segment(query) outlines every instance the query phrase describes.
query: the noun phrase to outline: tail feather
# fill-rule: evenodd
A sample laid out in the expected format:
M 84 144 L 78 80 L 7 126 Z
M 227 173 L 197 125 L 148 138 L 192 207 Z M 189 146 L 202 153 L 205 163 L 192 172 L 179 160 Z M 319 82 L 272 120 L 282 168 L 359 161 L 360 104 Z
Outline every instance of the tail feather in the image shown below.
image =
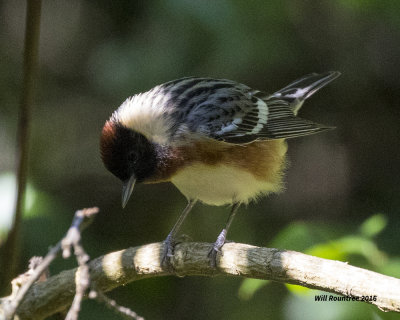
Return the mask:
M 278 98 L 288 102 L 293 112 L 296 114 L 301 107 L 304 101 L 320 89 L 335 79 L 340 76 L 340 72 L 334 71 L 320 74 L 314 73 L 307 75 L 291 83 L 287 86 L 271 95 L 268 99 L 274 99 Z

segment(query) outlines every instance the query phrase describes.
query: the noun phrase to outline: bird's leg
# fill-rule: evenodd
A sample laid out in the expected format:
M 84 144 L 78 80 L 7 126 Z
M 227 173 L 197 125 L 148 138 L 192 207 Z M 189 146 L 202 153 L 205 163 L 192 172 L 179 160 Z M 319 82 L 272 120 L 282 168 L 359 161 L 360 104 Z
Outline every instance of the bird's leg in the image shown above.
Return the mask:
M 173 255 L 174 251 L 174 248 L 176 244 L 176 236 L 179 230 L 185 219 L 197 201 L 196 199 L 189 199 L 187 205 L 179 217 L 177 221 L 165 240 L 164 241 L 164 250 L 162 258 L 162 264 L 167 267 L 170 267 L 170 259 Z
M 233 204 L 232 208 L 224 229 L 222 230 L 213 246 L 208 255 L 210 259 L 210 263 L 211 267 L 215 268 L 216 266 L 216 258 L 218 253 L 224 244 L 226 240 L 227 233 L 241 203 L 237 202 Z

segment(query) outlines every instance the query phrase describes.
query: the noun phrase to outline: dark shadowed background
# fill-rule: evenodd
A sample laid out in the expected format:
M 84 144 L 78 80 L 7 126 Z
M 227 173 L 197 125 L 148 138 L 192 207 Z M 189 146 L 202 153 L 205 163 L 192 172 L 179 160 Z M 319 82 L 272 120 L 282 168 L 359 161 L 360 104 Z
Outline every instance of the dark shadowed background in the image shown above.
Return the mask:
M 301 117 L 337 127 L 334 131 L 289 141 L 290 166 L 286 178 L 286 191 L 241 208 L 228 237 L 238 242 L 296 250 L 322 257 L 340 260 L 400 278 L 399 153 L 400 49 L 400 4 L 399 0 L 269 1 L 190 1 L 186 0 L 118 1 L 55 0 L 43 2 L 40 47 L 40 69 L 31 129 L 27 206 L 24 217 L 19 272 L 24 270 L 30 257 L 43 254 L 63 236 L 76 209 L 97 205 L 102 211 L 84 235 L 84 244 L 91 257 L 124 248 L 163 240 L 185 205 L 185 199 L 171 184 L 137 185 L 126 209 L 121 208 L 121 183 L 103 168 L 99 155 L 99 135 L 106 118 L 129 96 L 175 78 L 194 75 L 231 79 L 271 93 L 307 73 L 339 70 L 342 76 L 308 100 L 301 111 Z M 140 281 L 115 290 L 110 295 L 148 319 L 354 319 L 394 319 L 396 314 L 386 314 L 367 304 L 344 302 L 315 302 L 314 297 L 318 292 L 271 282 L 235 278 L 169 277 Z M 23 40 L 25 25 L 25 2 L 21 0 L 4 0 L 0 4 L 0 239 L 4 237 L 11 219 L 14 182 L 17 111 L 21 93 Z M 228 208 L 198 205 L 186 221 L 183 230 L 195 241 L 213 242 L 227 218 Z M 85 301 L 81 319 L 121 319 L 101 305 Z M 73 261 L 58 261 L 50 268 L 53 274 L 74 265 Z

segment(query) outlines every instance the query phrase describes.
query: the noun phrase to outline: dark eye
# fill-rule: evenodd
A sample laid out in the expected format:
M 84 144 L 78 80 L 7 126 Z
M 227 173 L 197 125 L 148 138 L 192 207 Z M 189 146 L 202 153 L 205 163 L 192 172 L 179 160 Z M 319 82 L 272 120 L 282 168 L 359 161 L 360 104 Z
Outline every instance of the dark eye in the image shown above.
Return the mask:
M 137 161 L 138 160 L 138 156 L 137 153 L 136 153 L 132 151 L 130 152 L 129 152 L 128 156 L 128 160 L 129 162 L 133 162 L 133 163 Z

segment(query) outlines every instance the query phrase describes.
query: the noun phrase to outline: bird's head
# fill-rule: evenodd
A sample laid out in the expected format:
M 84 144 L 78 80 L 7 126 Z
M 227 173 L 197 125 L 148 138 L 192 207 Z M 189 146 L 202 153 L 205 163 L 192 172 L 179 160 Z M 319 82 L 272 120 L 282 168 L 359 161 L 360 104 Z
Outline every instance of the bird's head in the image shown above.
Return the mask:
M 101 157 L 106 168 L 123 182 L 122 202 L 122 206 L 125 207 L 133 190 L 135 183 L 144 181 L 153 175 L 156 169 L 157 164 L 155 147 L 145 136 L 140 133 L 126 127 L 116 120 L 112 118 L 106 122 L 102 130 L 100 141 Z

